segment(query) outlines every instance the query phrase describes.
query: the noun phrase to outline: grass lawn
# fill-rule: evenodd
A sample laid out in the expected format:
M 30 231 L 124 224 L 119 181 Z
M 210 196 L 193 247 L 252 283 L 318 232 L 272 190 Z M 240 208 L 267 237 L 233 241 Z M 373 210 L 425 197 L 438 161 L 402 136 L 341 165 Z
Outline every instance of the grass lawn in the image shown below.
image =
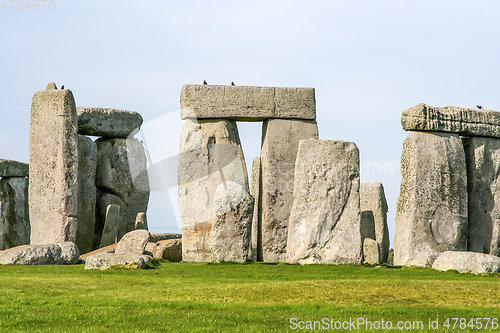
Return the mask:
M 500 275 L 476 276 L 451 272 L 440 272 L 430 269 L 351 266 L 265 264 L 261 263 L 241 264 L 205 264 L 163 262 L 154 269 L 138 270 L 85 271 L 82 265 L 68 266 L 0 266 L 0 332 L 201 332 L 264 332 L 311 331 L 298 328 L 321 323 L 324 331 L 355 331 L 353 327 L 365 332 L 370 323 L 363 324 L 361 320 L 370 320 L 372 326 L 392 324 L 393 330 L 380 329 L 375 331 L 396 331 L 396 325 L 401 321 L 404 326 L 424 324 L 424 329 L 404 330 L 415 332 L 499 332 L 500 328 L 492 328 L 493 320 L 485 330 L 486 319 L 477 321 L 475 318 L 500 318 Z M 429 329 L 429 320 L 434 321 L 438 318 L 439 330 Z M 465 318 L 466 323 L 457 321 L 453 330 L 454 320 L 450 318 Z M 346 329 L 334 329 L 343 323 Z M 444 326 L 448 317 L 449 331 Z M 360 326 L 346 326 L 357 324 L 359 319 Z

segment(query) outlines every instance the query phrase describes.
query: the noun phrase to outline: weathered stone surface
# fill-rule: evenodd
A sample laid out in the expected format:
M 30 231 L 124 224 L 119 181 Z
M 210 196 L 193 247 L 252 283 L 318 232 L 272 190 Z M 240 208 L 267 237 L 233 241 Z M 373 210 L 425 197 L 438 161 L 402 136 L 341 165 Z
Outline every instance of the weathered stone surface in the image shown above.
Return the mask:
M 97 185 L 102 192 L 114 194 L 120 198 L 123 202 L 122 210 L 125 232 L 135 230 L 135 221 L 136 217 L 139 212 L 147 212 L 150 190 L 147 169 L 147 161 L 144 146 L 136 139 L 130 139 L 115 138 L 111 139 L 98 139 L 96 142 L 98 149 Z
M 75 104 L 72 92 L 68 90 L 56 90 L 52 89 L 38 92 L 33 97 L 31 109 L 29 187 L 29 211 L 31 223 L 31 245 L 54 244 L 67 241 L 75 242 L 77 231 L 78 197 L 78 160 L 77 117 Z
M 130 111 L 105 108 L 99 108 L 77 107 L 78 119 L 78 134 L 114 138 L 126 138 L 133 133 L 138 132 L 143 122 L 142 116 L 138 113 L 134 111 Z
M 119 238 L 119 235 L 123 229 L 122 225 L 122 221 L 121 206 L 116 204 L 108 204 L 106 211 L 106 215 L 104 227 L 100 243 L 101 248 L 118 242 Z
M 171 262 L 178 262 L 182 261 L 182 239 L 171 239 L 169 240 L 163 240 L 159 242 L 155 243 L 150 242 L 146 247 L 146 252 L 151 252 L 154 258 L 158 258 L 170 261 Z
M 288 229 L 287 261 L 293 263 L 360 264 L 362 259 L 362 249 L 360 225 L 359 172 L 359 151 L 354 143 L 341 141 L 321 140 L 310 139 L 301 141 L 299 146 L 295 171 L 294 199 Z
M 500 272 L 500 257 L 488 254 L 472 252 L 454 251 L 447 251 L 440 254 L 434 262 L 432 268 L 442 271 L 455 270 L 461 273 L 470 273 L 475 274 Z
M 251 236 L 250 261 L 262 261 L 262 244 L 261 221 L 260 219 L 261 215 L 261 197 L 260 192 L 261 176 L 261 172 L 260 157 L 255 157 L 253 161 L 252 168 L 251 180 L 250 193 L 254 199 L 254 207 L 252 225 Z
M 293 197 L 295 164 L 300 139 L 318 139 L 317 123 L 314 121 L 271 119 L 264 122 L 263 127 L 263 138 L 261 154 L 261 211 L 262 257 L 263 261 L 271 262 L 286 261 L 287 230 Z
M 397 203 L 396 218 L 396 232 L 394 248 L 394 264 L 412 266 L 430 266 L 437 256 L 442 252 L 450 250 L 463 251 L 467 250 L 467 227 L 468 223 L 467 202 L 467 180 L 465 154 L 460 138 L 455 134 L 419 132 L 410 132 L 404 143 L 401 161 L 402 182 Z
M 179 160 L 178 178 L 179 190 L 179 203 L 183 232 L 183 261 L 246 261 L 248 257 L 253 207 L 253 199 L 249 193 L 247 173 L 236 125 L 235 121 L 227 120 L 201 120 L 197 123 L 186 119 L 181 139 L 181 152 Z
M 374 237 L 366 236 L 366 237 L 375 239 L 378 243 L 380 247 L 380 258 L 381 262 L 387 262 L 387 260 L 390 244 L 387 220 L 387 213 L 388 209 L 383 184 L 376 182 L 360 183 L 360 205 L 362 220 L 362 226 L 364 225 L 363 220 L 368 212 L 372 213 L 374 229 Z
M 136 218 L 135 227 L 136 230 L 141 229 L 149 230 L 148 229 L 147 218 L 146 213 L 142 212 L 141 212 L 139 213 L 138 213 Z
M 313 88 L 258 87 L 254 86 L 197 85 L 184 85 L 181 94 L 181 119 L 191 118 L 206 119 L 222 118 L 235 120 L 254 121 L 259 121 L 271 118 L 300 119 L 316 120 L 315 92 Z
M 33 265 L 59 265 L 74 264 L 78 263 L 80 256 L 78 248 L 73 242 L 65 242 L 64 243 L 45 245 L 24 245 L 12 248 L 4 251 L 0 251 L 0 264 L 10 264 Z
M 449 107 L 434 107 L 421 103 L 414 107 L 408 109 L 403 112 L 401 122 L 404 129 L 408 131 L 419 131 L 448 132 L 468 136 L 483 136 L 500 138 L 500 113 L 496 111 L 483 109 L 471 109 L 448 106 Z
M 96 211 L 96 196 L 97 192 L 96 183 L 97 153 L 97 145 L 89 138 L 82 135 L 78 135 L 78 221 L 78 226 L 76 238 L 76 243 L 82 254 L 94 250 L 94 234 Z
M 467 162 L 469 195 L 468 250 L 474 252 L 488 253 L 496 256 L 500 256 L 500 139 L 476 137 L 465 139 L 465 147 Z
M 29 174 L 29 164 L 17 161 L 2 159 L 0 159 L 0 177 L 27 177 Z
M 149 231 L 145 230 L 137 230 L 126 233 L 123 237 L 118 243 L 115 249 L 115 254 L 119 255 L 124 254 L 143 254 L 146 246 L 149 241 L 150 237 Z
M 122 254 L 107 253 L 103 254 L 100 254 L 87 257 L 85 264 L 85 269 L 95 269 L 104 270 L 108 269 L 112 266 L 121 265 L 136 265 L 140 268 L 146 268 L 146 263 L 150 262 L 152 261 L 152 257 L 148 255 L 140 254 L 142 255 L 134 254 Z
M 182 235 L 181 234 L 169 233 L 164 233 L 162 234 L 151 234 L 150 240 L 149 241 L 153 243 L 156 243 L 163 240 L 176 239 L 181 239 L 182 237 Z
M 30 226 L 28 200 L 28 179 L 20 177 L 4 177 L 0 179 L 0 201 L 1 205 L 0 220 L 0 250 L 4 250 L 10 248 L 30 243 Z
M 82 255 L 79 257 L 83 260 L 86 260 L 88 257 L 100 254 L 110 253 L 114 253 L 115 252 L 116 244 L 117 243 L 115 243 L 95 250 Z
M 381 262 L 379 247 L 379 243 L 375 240 L 370 238 L 365 238 L 363 242 L 363 257 L 364 257 L 363 261 L 366 263 L 374 265 L 376 264 L 380 264 Z

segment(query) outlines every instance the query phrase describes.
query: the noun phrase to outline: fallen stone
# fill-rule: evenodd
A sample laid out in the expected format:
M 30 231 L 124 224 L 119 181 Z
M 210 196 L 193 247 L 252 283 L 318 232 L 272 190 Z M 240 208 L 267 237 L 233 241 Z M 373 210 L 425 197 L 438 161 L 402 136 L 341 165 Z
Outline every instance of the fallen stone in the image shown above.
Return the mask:
M 141 212 L 139 213 L 138 213 L 136 218 L 135 227 L 136 230 L 141 229 L 149 230 L 148 229 L 147 218 L 146 213 L 142 212 Z
M 253 199 L 249 193 L 247 173 L 239 138 L 236 122 L 229 120 L 200 120 L 196 122 L 186 119 L 181 139 L 181 151 L 179 159 L 178 179 L 179 189 L 179 204 L 183 233 L 183 260 L 194 262 L 219 261 L 232 261 L 245 262 L 248 258 L 253 207 Z
M 21 162 L 3 159 L 0 159 L 0 177 L 28 177 L 29 173 L 29 164 Z
M 373 221 L 374 231 L 374 238 L 367 235 L 363 239 L 367 237 L 376 240 L 380 247 L 380 258 L 381 262 L 387 262 L 388 255 L 390 244 L 387 220 L 387 215 L 388 209 L 383 186 L 381 183 L 376 182 L 360 183 L 360 205 L 362 220 L 362 226 L 364 225 L 363 220 L 364 216 L 370 215 L 369 212 L 372 212 Z
M 67 241 L 75 242 L 77 233 L 78 199 L 78 158 L 77 117 L 75 104 L 72 92 L 67 89 L 59 90 L 51 89 L 35 93 L 32 102 L 31 110 L 29 184 L 29 212 L 31 223 L 31 245 L 55 244 Z
M 168 240 L 163 240 L 157 243 L 149 243 L 146 247 L 146 252 L 152 253 L 154 258 L 158 258 L 166 260 L 170 262 L 178 262 L 182 261 L 182 239 L 172 239 Z
M 176 239 L 181 239 L 182 237 L 182 235 L 181 234 L 169 233 L 165 233 L 161 234 L 151 234 L 151 236 L 149 242 L 156 243 L 163 240 Z
M 252 167 L 251 184 L 250 189 L 250 193 L 254 199 L 254 207 L 252 223 L 251 238 L 250 261 L 262 261 L 262 249 L 261 216 L 261 197 L 260 193 L 261 173 L 260 157 L 255 157 L 253 161 Z
M 365 238 L 363 242 L 363 250 L 364 262 L 373 265 L 379 264 L 381 263 L 380 256 L 379 245 L 377 241 L 373 239 L 369 238 Z
M 150 233 L 146 230 L 136 230 L 128 233 L 123 236 L 123 237 L 118 243 L 115 249 L 115 254 L 119 255 L 126 254 L 143 254 L 147 244 L 150 238 Z
M 80 254 L 77 246 L 71 242 L 64 242 L 64 243 L 45 245 L 24 245 L 12 248 L 4 251 L 0 251 L 0 264 L 40 265 L 65 265 L 78 263 L 80 258 Z
M 500 188 L 500 139 L 476 137 L 472 137 L 468 139 L 464 139 L 468 173 L 469 201 L 468 242 L 468 251 L 484 253 L 488 253 L 496 256 L 500 256 L 500 195 L 497 193 Z
M 85 264 L 85 269 L 94 269 L 105 270 L 118 265 L 136 265 L 140 268 L 147 268 L 147 263 L 152 261 L 152 257 L 148 255 L 142 254 L 141 255 L 135 254 L 122 254 L 106 253 L 104 254 L 95 255 L 87 257 Z
M 287 234 L 290 212 L 292 208 L 295 163 L 300 140 L 305 139 L 318 139 L 317 125 L 315 121 L 271 119 L 264 122 L 263 127 L 263 138 L 261 154 L 261 212 L 262 260 L 268 262 L 286 261 Z
M 28 244 L 30 243 L 30 226 L 28 200 L 28 179 L 20 177 L 4 177 L 0 179 L 0 201 L 1 205 L 0 218 L 0 250 L 4 250 L 10 248 Z
M 234 120 L 259 121 L 271 118 L 300 119 L 316 120 L 315 92 L 313 88 L 295 88 L 273 87 L 206 85 L 184 85 L 181 94 L 181 119 L 211 119 L 222 118 Z
M 87 253 L 80 256 L 81 259 L 85 261 L 88 257 L 100 254 L 110 253 L 114 253 L 115 252 L 116 244 L 117 243 L 115 243 L 95 250 Z
M 434 262 L 432 268 L 442 271 L 453 270 L 463 273 L 469 273 L 476 274 L 500 272 L 500 257 L 488 254 L 472 252 L 452 251 L 447 251 L 440 254 Z
M 121 223 L 122 219 L 121 208 L 119 205 L 111 204 L 107 206 L 105 223 L 100 244 L 101 248 L 119 242 L 119 235 L 121 228 L 122 230 Z
M 401 121 L 403 128 L 408 131 L 420 131 L 443 132 L 455 133 L 466 136 L 480 136 L 500 138 L 500 113 L 496 111 L 483 109 L 473 109 L 454 107 L 450 106 L 446 107 L 434 107 L 421 103 L 414 107 L 408 109 L 403 112 Z
M 104 108 L 99 108 L 77 107 L 78 119 L 78 133 L 84 135 L 113 138 L 126 138 L 130 135 L 138 132 L 143 122 L 142 116 L 138 112 Z
M 420 266 L 429 267 L 441 252 L 448 251 L 465 251 L 467 247 L 468 206 L 467 177 L 465 155 L 461 140 L 457 134 L 420 132 L 410 132 L 404 143 L 401 164 L 402 181 L 396 209 L 396 233 L 394 247 L 394 265 Z
M 94 250 L 94 236 L 96 220 L 96 196 L 97 192 L 96 183 L 97 153 L 97 145 L 89 138 L 82 135 L 78 135 L 78 185 L 79 191 L 78 202 L 78 226 L 76 238 L 76 243 L 82 254 Z
M 288 229 L 287 261 L 291 263 L 309 264 L 313 263 L 332 264 L 360 264 L 362 259 L 362 251 L 360 218 L 359 183 L 359 151 L 355 144 L 351 142 L 309 139 L 300 141 L 295 171 L 294 199 Z

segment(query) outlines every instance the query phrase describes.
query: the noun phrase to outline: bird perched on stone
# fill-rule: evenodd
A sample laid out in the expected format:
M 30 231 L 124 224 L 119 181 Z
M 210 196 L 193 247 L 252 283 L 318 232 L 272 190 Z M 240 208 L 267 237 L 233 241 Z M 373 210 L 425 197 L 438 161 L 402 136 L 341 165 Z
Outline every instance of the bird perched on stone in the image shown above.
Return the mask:
M 234 86 L 235 86 L 234 82 L 231 82 L 231 85 Z
M 482 109 L 482 106 L 481 105 L 477 105 L 475 106 L 479 109 Z
M 60 89 L 64 90 L 64 85 L 62 85 Z
M 204 85 L 207 85 L 207 83 L 205 79 L 203 82 Z

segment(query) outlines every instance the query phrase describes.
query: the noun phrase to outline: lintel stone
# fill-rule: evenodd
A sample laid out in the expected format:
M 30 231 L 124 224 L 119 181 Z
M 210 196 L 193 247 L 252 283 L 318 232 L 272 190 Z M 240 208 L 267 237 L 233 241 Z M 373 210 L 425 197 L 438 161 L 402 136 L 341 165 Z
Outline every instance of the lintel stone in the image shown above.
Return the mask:
M 0 177 L 27 177 L 29 174 L 29 164 L 21 162 L 10 160 L 4 159 L 0 159 Z

